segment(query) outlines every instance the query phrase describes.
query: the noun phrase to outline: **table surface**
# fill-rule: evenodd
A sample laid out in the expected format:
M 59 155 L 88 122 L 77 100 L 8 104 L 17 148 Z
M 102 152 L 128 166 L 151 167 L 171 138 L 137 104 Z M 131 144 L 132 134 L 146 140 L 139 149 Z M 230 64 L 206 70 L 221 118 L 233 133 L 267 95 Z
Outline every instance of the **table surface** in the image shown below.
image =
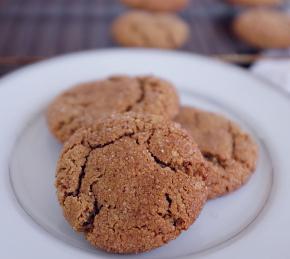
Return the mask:
M 0 57 L 15 56 L 53 56 L 58 54 L 72 52 L 81 50 L 113 47 L 117 46 L 112 40 L 110 33 L 110 25 L 115 18 L 122 13 L 129 10 L 117 0 L 0 0 Z M 240 9 L 232 7 L 226 4 L 224 0 L 191 0 L 190 6 L 178 14 L 189 23 L 191 30 L 191 35 L 189 41 L 182 49 L 188 51 L 206 55 L 234 53 L 253 53 L 255 51 L 234 38 L 230 30 L 232 18 Z M 2 65 L 0 68 L 0 75 L 15 68 L 15 66 Z

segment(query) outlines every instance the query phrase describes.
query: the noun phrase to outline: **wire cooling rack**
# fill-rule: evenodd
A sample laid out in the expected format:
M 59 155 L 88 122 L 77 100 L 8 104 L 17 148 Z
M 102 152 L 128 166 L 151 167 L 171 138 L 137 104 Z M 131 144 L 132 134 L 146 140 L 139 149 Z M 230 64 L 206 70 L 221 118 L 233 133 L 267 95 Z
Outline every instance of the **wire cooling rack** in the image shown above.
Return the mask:
M 17 60 L 34 60 L 38 57 L 49 57 L 54 55 L 87 49 L 94 49 L 118 46 L 112 40 L 110 34 L 110 26 L 113 20 L 119 15 L 128 9 L 117 0 L 0 0 L 0 73 L 2 74 L 22 63 L 17 64 Z M 191 34 L 189 41 L 183 48 L 183 50 L 208 55 L 218 55 L 232 53 L 256 53 L 256 50 L 251 49 L 237 40 L 232 36 L 230 28 L 232 18 L 239 10 L 226 4 L 224 0 L 191 0 L 190 6 L 178 14 L 190 24 Z M 5 63 L 8 57 L 12 57 L 12 62 Z

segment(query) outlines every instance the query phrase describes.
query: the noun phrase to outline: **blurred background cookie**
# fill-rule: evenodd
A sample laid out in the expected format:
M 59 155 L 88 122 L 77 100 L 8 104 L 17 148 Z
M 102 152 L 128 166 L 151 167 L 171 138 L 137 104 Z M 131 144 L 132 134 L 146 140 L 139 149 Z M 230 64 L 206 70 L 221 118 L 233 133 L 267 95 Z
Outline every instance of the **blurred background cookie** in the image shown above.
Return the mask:
M 239 188 L 244 184 L 245 184 L 255 170 L 257 158 L 257 146 L 249 135 L 243 131 L 234 123 L 220 115 L 189 107 L 182 107 L 175 121 L 179 123 L 184 127 L 197 143 L 204 157 L 208 162 L 210 169 L 208 172 L 207 184 L 209 189 L 209 193 L 208 198 L 211 199 L 227 194 Z
M 258 48 L 285 48 L 290 47 L 290 16 L 283 12 L 278 10 L 262 8 L 257 8 L 253 9 L 250 9 L 237 16 L 233 23 L 233 31 L 238 38 L 252 46 Z
M 57 96 L 47 109 L 47 120 L 50 130 L 59 141 L 64 142 L 78 129 L 89 126 L 96 121 L 112 113 L 121 113 L 130 111 L 160 115 L 171 118 L 177 115 L 179 108 L 179 99 L 173 85 L 166 81 L 153 77 L 138 77 L 117 76 L 101 80 L 81 84 L 74 87 Z
M 152 13 L 141 11 L 131 11 L 117 18 L 113 24 L 112 29 L 112 34 L 115 41 L 124 46 L 141 47 L 161 48 L 168 49 L 173 49 L 181 47 L 186 41 L 189 35 L 189 26 L 180 18 L 171 14 L 166 14 Z
M 178 11 L 182 9 L 187 5 L 189 1 L 187 0 L 121 0 L 124 4 L 130 7 L 148 10 L 153 11 Z
M 279 5 L 283 3 L 283 0 L 226 0 L 231 4 L 239 5 L 254 6 L 270 6 Z

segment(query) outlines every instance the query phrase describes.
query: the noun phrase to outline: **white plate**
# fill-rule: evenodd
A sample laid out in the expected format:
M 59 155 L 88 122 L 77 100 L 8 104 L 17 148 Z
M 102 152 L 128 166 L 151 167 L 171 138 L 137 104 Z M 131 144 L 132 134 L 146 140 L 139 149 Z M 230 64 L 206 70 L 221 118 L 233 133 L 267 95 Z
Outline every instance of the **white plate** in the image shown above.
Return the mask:
M 246 186 L 230 195 L 207 203 L 197 222 L 186 232 L 166 246 L 137 256 L 141 258 L 268 258 L 290 258 L 290 252 L 290 209 L 289 205 L 290 195 L 290 145 L 289 141 L 290 125 L 290 99 L 285 93 L 242 70 L 222 63 L 198 56 L 184 53 L 150 50 L 117 49 L 113 50 L 92 51 L 63 56 L 26 67 L 7 76 L 0 80 L 0 113 L 1 117 L 0 156 L 1 179 L 0 184 L 0 230 L 1 255 L 7 258 L 68 258 L 72 259 L 87 258 L 108 258 L 121 256 L 108 254 L 90 247 L 79 234 L 73 232 L 63 218 L 57 202 L 53 185 L 55 165 L 61 146 L 56 142 L 46 128 L 43 112 L 48 102 L 58 93 L 75 83 L 105 77 L 112 74 L 153 74 L 170 80 L 176 85 L 184 103 L 223 113 L 239 123 L 254 136 L 260 147 L 260 155 L 256 172 Z M 130 255 L 121 258 L 137 257 Z

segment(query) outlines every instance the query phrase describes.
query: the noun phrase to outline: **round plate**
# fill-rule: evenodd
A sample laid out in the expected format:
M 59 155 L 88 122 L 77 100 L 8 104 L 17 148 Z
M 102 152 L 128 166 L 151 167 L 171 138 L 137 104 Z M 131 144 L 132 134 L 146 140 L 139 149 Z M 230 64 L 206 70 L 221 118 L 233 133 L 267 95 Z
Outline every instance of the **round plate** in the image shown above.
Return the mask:
M 0 157 L 1 174 L 0 191 L 1 214 L 0 218 L 2 254 L 12 258 L 80 258 L 105 258 L 118 257 L 93 248 L 83 239 L 82 235 L 74 232 L 64 220 L 55 195 L 54 176 L 56 163 L 61 147 L 47 130 L 44 113 L 45 108 L 55 95 L 72 85 L 80 82 L 103 78 L 112 74 L 128 74 L 132 75 L 153 74 L 171 81 L 175 84 L 181 96 L 182 103 L 222 113 L 231 118 L 252 134 L 259 146 L 260 153 L 256 172 L 245 186 L 234 193 L 207 203 L 196 223 L 179 237 L 165 246 L 150 252 L 138 255 L 141 258 L 257 258 L 290 257 L 289 246 L 290 234 L 287 230 L 290 226 L 290 210 L 288 203 L 290 196 L 290 176 L 287 172 L 290 168 L 290 160 L 286 157 L 290 152 L 289 134 L 290 130 L 290 99 L 285 93 L 242 70 L 216 61 L 194 55 L 176 52 L 149 50 L 117 49 L 85 52 L 60 57 L 26 67 L 3 78 L 0 82 L 0 114 L 2 119 Z M 122 258 L 133 257 L 129 255 Z

